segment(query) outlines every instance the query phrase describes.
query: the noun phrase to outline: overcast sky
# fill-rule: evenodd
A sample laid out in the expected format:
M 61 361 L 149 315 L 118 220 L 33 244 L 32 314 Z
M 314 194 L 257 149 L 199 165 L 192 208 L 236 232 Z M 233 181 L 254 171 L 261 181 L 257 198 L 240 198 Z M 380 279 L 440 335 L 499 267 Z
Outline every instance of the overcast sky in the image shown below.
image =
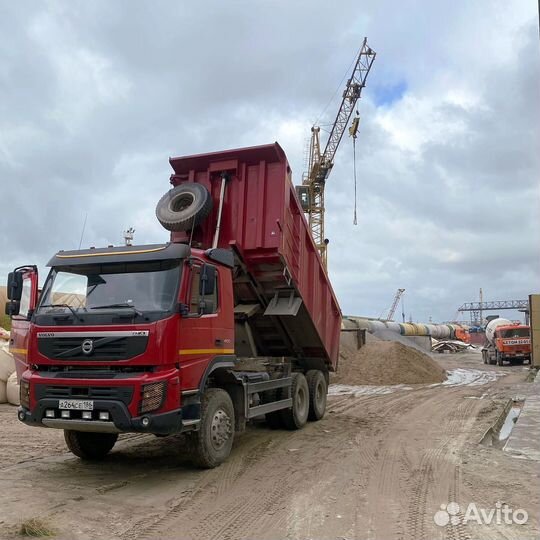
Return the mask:
M 89 213 L 82 247 L 121 244 L 123 229 L 134 225 L 136 243 L 166 242 L 167 234 L 155 220 L 154 204 L 169 187 L 169 157 L 279 141 L 287 154 L 297 184 L 301 180 L 305 139 L 337 88 L 366 35 L 377 56 L 359 107 L 362 120 L 357 144 L 358 226 L 353 225 L 353 168 L 351 140 L 344 136 L 326 191 L 330 275 L 344 314 L 378 316 L 387 312 L 397 287 L 405 287 L 405 313 L 418 321 L 453 319 L 460 303 L 477 300 L 480 286 L 486 300 L 525 299 L 530 292 L 540 292 L 540 195 L 540 53 L 537 0 L 455 2 L 409 1 L 344 2 L 302 1 L 188 2 L 162 1 L 95 1 L 32 2 L 0 0 L 0 180 L 2 188 L 0 279 L 4 284 L 8 270 L 19 264 L 37 263 L 44 278 L 46 262 L 57 249 L 77 249 L 85 216 Z M 334 99 L 319 122 L 331 123 L 339 105 Z

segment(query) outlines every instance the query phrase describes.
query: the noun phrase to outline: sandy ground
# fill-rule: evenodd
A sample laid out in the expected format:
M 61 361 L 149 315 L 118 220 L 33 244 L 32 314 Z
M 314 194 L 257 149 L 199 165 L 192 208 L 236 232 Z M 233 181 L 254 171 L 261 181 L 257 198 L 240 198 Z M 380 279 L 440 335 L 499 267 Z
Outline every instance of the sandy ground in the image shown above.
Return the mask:
M 194 470 L 182 456 L 182 437 L 157 438 L 144 435 L 128 436 L 121 440 L 107 460 L 98 464 L 83 463 L 66 452 L 60 431 L 28 428 L 17 422 L 14 407 L 0 406 L 0 538 L 17 538 L 18 524 L 31 517 L 45 518 L 61 539 L 279 539 L 283 538 L 344 539 L 523 539 L 539 537 L 540 462 L 512 458 L 500 449 L 479 445 L 481 437 L 524 383 L 528 371 L 522 367 L 483 366 L 478 354 L 435 356 L 445 369 L 481 370 L 482 377 L 454 377 L 454 384 L 392 388 L 385 393 L 363 392 L 330 396 L 327 417 L 297 432 L 271 431 L 261 423 L 237 438 L 231 459 L 211 472 Z M 523 525 L 435 524 L 433 517 L 443 503 L 457 502 L 461 506 L 460 521 L 468 504 L 474 502 L 478 508 L 494 509 L 497 501 L 528 511 L 529 521 Z

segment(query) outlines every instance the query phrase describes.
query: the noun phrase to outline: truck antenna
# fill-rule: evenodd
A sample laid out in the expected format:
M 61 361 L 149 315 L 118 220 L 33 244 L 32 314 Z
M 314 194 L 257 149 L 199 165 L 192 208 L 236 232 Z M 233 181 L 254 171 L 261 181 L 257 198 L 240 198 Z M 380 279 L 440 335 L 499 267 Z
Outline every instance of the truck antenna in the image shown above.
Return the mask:
M 87 221 L 88 213 L 86 212 L 84 220 L 80 238 L 78 249 L 80 250 L 81 248 L 82 243 L 86 225 Z

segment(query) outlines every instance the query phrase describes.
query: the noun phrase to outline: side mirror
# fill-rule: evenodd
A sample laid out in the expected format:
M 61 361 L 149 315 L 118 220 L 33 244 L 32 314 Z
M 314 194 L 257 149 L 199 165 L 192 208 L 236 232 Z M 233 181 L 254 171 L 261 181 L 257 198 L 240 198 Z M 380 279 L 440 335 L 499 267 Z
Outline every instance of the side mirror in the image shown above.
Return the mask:
M 12 299 L 12 300 L 7 301 L 5 305 L 5 314 L 11 317 L 12 317 L 19 314 L 20 310 L 20 302 L 21 301 Z
M 9 273 L 8 277 L 7 288 L 7 296 L 9 300 L 13 300 L 20 301 L 22 295 L 23 277 L 22 273 L 14 271 Z
M 216 270 L 215 266 L 204 264 L 201 270 L 199 289 L 199 294 L 202 298 L 207 295 L 213 295 L 215 292 Z

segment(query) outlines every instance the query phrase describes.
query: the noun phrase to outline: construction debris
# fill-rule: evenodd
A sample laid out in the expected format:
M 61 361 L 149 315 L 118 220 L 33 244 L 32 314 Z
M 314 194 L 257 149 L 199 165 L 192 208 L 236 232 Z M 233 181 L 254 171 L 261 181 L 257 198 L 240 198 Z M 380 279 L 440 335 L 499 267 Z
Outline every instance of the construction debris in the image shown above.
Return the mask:
M 432 347 L 432 352 L 443 353 L 451 353 L 464 352 L 468 350 L 475 350 L 478 348 L 475 346 L 461 341 L 455 340 L 440 340 L 442 341 L 433 340 Z

